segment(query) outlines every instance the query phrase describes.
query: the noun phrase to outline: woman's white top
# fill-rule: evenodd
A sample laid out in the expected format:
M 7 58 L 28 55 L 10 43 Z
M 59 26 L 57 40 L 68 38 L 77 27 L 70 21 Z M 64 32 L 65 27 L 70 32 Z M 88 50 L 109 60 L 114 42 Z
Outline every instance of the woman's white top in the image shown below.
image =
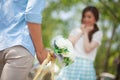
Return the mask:
M 75 54 L 79 57 L 81 57 L 94 61 L 96 56 L 97 50 L 99 46 L 89 53 L 86 53 L 84 47 L 84 37 L 83 39 L 84 35 L 82 35 L 77 41 L 74 46 L 75 52 Z M 93 34 L 92 41 L 94 41 L 98 43 L 100 45 L 101 44 L 102 36 L 103 36 L 102 31 L 98 30 L 100 31 L 98 31 Z M 80 28 L 75 28 L 77 29 L 72 30 L 70 34 L 70 36 L 77 36 L 77 33 L 78 35 L 81 31 Z

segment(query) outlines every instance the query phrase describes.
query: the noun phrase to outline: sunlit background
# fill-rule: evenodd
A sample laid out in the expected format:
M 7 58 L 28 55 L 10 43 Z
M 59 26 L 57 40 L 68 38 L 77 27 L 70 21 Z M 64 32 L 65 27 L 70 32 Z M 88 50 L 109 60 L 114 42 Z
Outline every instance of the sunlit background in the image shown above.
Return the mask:
M 71 30 L 76 27 L 80 27 L 81 23 L 81 14 L 83 9 L 87 6 L 95 6 L 98 8 L 100 15 L 100 19 L 98 23 L 97 23 L 99 28 L 103 31 L 103 37 L 102 44 L 98 50 L 97 56 L 95 62 L 95 67 L 98 77 L 101 73 L 106 72 L 107 72 L 114 75 L 115 76 L 120 73 L 118 73 L 118 66 L 120 69 L 120 34 L 120 8 L 119 10 L 120 4 L 120 0 L 46 0 L 46 5 L 45 9 L 43 13 L 43 19 L 42 30 L 44 45 L 47 47 L 51 47 L 50 43 L 52 38 L 57 35 L 62 35 L 67 38 L 68 35 Z

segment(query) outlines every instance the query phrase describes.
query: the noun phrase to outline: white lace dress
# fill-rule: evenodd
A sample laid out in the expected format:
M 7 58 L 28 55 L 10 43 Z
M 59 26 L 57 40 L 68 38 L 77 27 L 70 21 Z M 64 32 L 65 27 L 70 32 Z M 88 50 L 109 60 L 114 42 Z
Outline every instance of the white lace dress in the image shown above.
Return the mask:
M 83 35 L 76 43 L 74 49 L 75 47 L 75 52 L 78 56 L 77 58 L 76 56 L 75 62 L 72 64 L 68 66 L 63 68 L 57 78 L 57 80 L 96 80 L 96 73 L 94 67 L 94 61 L 96 56 L 97 50 L 97 48 L 93 50 L 93 51 L 88 54 L 85 52 L 83 43 L 84 39 L 83 41 Z M 94 33 L 92 39 L 93 40 L 99 43 L 100 46 L 102 38 L 102 32 L 100 31 L 98 31 Z M 78 30 L 77 32 L 77 29 L 73 30 L 70 34 L 70 35 L 74 35 L 77 34 Z

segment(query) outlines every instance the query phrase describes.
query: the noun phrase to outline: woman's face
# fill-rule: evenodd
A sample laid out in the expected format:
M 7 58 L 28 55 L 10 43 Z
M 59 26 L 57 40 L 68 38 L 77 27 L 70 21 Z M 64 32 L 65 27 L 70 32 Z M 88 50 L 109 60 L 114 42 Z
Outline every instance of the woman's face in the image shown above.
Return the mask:
M 90 11 L 86 11 L 88 12 L 85 12 L 82 20 L 84 25 L 87 27 L 89 27 L 94 26 L 94 25 L 96 22 L 95 18 L 92 12 Z

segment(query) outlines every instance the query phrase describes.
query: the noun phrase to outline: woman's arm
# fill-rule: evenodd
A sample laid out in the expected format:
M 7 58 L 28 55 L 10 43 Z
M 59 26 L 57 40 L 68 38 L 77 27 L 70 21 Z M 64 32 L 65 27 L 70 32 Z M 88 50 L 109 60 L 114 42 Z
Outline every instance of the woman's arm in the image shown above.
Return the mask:
M 101 31 L 98 31 L 93 34 L 91 42 L 89 40 L 88 34 L 91 30 L 93 28 L 89 27 L 85 27 L 83 28 L 82 29 L 82 30 L 84 34 L 84 48 L 87 54 L 88 53 L 89 53 L 99 46 L 101 43 L 101 42 L 103 35 Z
M 74 46 L 75 44 L 80 37 L 81 35 L 80 34 L 76 36 L 69 36 L 68 38 L 72 43 Z
M 92 41 L 90 42 L 88 37 L 88 33 L 86 31 L 84 34 L 84 48 L 86 53 L 89 53 L 99 46 L 99 43 L 94 41 Z
M 82 35 L 83 34 L 80 28 L 73 30 L 69 35 L 68 39 L 72 42 L 72 43 L 74 46 L 77 41 Z

